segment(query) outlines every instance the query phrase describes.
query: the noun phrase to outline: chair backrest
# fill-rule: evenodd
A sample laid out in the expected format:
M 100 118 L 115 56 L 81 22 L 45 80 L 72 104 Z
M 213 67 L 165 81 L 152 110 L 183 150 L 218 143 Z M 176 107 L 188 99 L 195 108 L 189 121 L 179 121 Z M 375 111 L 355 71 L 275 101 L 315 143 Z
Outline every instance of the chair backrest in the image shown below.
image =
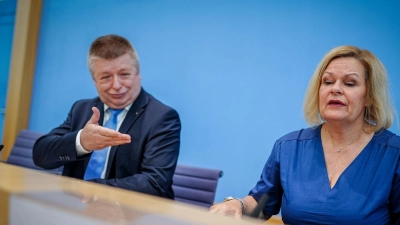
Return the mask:
M 6 163 L 21 166 L 27 168 L 43 171 L 55 174 L 62 174 L 62 168 L 55 169 L 51 170 L 47 170 L 39 167 L 34 164 L 32 157 L 32 152 L 33 146 L 36 140 L 44 134 L 42 133 L 26 130 L 21 130 L 17 137 L 17 138 L 8 158 Z
M 213 205 L 214 203 L 215 194 L 218 180 L 224 173 L 220 170 L 212 169 L 195 167 L 182 165 L 177 165 L 175 173 L 173 177 L 173 183 L 172 187 L 174 191 L 175 195 L 175 200 L 178 201 L 193 204 L 200 206 L 209 207 Z

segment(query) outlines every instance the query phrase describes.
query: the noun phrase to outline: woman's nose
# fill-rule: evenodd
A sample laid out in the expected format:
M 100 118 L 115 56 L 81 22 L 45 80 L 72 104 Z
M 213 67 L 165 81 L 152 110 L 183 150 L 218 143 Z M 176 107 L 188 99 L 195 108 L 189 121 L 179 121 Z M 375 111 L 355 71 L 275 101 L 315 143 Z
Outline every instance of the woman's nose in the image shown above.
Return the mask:
M 342 86 L 341 86 L 340 82 L 335 82 L 333 86 L 332 85 L 331 93 L 336 94 L 342 94 L 343 92 Z

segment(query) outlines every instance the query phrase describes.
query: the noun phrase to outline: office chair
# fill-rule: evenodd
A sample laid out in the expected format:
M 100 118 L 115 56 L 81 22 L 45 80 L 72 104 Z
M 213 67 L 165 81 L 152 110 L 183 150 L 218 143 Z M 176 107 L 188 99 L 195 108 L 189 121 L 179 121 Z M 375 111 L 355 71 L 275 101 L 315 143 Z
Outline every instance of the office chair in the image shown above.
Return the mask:
M 21 130 L 17 137 L 17 138 L 8 158 L 6 163 L 32 169 L 43 171 L 51 173 L 60 175 L 62 172 L 62 168 L 47 170 L 39 167 L 34 164 L 32 157 L 32 152 L 33 146 L 36 140 L 44 134 L 42 133 L 26 130 Z
M 173 183 L 172 187 L 175 194 L 175 200 L 178 201 L 192 204 L 205 207 L 211 207 L 214 203 L 215 194 L 218 180 L 224 173 L 220 170 L 212 169 L 196 167 L 181 165 L 178 164 L 173 178 Z

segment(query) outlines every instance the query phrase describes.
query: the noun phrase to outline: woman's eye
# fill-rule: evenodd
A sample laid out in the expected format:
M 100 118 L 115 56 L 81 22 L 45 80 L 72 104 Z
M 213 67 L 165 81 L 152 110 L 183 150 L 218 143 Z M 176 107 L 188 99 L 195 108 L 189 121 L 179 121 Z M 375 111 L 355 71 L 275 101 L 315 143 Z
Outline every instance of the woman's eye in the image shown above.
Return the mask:
M 346 83 L 346 86 L 352 87 L 355 86 L 355 83 L 351 82 L 347 82 L 349 83 Z
M 324 81 L 325 86 L 326 85 L 329 85 L 333 83 L 332 81 Z

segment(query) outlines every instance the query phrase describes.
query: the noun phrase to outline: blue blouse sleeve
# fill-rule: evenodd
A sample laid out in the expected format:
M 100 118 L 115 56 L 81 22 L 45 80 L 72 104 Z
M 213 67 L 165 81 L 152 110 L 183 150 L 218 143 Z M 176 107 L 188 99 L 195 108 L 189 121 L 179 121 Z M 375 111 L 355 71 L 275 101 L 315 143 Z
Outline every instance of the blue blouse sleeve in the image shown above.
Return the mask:
M 275 144 L 270 156 L 265 165 L 259 180 L 253 189 L 249 193 L 249 195 L 253 196 L 257 202 L 264 194 L 268 194 L 268 199 L 266 205 L 263 210 L 264 215 L 274 215 L 280 212 L 279 211 L 281 206 L 283 190 L 282 190 L 280 178 L 280 164 L 279 160 L 280 150 L 280 142 Z
M 396 170 L 394 176 L 393 183 L 389 200 L 389 202 L 392 214 L 391 217 L 393 222 L 390 223 L 393 224 L 400 224 L 400 162 L 398 162 L 396 168 Z

